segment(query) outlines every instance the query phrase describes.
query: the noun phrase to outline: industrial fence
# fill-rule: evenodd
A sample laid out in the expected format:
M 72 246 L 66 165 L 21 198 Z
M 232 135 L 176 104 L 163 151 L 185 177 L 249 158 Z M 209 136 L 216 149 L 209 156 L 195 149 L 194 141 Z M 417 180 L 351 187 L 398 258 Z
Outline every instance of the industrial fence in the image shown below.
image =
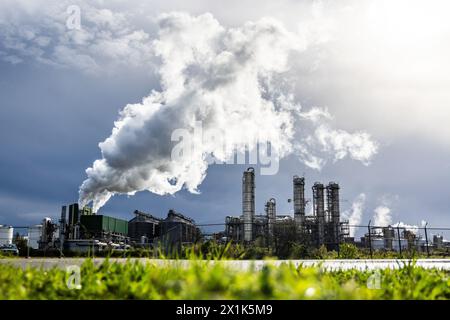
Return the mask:
M 366 225 L 342 225 L 343 229 L 342 235 L 340 239 L 345 243 L 354 243 L 363 248 L 367 248 L 372 256 L 375 251 L 393 251 L 397 252 L 401 255 L 405 252 L 411 251 L 424 253 L 429 256 L 433 253 L 439 252 L 445 255 L 450 255 L 450 244 L 447 240 L 450 234 L 450 228 L 446 227 L 437 227 L 425 225 L 420 227 L 412 225 L 407 225 L 400 223 L 387 226 L 381 226 L 373 225 L 370 222 Z
M 323 242 L 318 245 L 339 249 L 342 244 L 353 244 L 362 249 L 366 249 L 371 257 L 376 252 L 382 251 L 386 252 L 390 251 L 402 254 L 413 251 L 423 253 L 429 256 L 437 252 L 443 255 L 450 255 L 450 242 L 446 240 L 450 238 L 450 227 L 437 227 L 425 225 L 420 227 L 402 224 L 396 224 L 388 226 L 379 226 L 370 224 L 364 225 L 350 225 L 346 223 L 340 223 L 339 237 L 332 239 L 325 237 Z M 224 223 L 205 223 L 196 225 L 202 230 L 203 234 L 215 239 L 225 241 L 233 240 L 238 242 L 243 239 L 230 239 L 230 234 L 227 233 L 227 225 Z M 256 237 L 268 237 L 268 228 L 256 235 Z M 285 228 L 282 232 L 289 232 L 289 229 Z M 214 230 L 225 230 L 220 233 Z M 237 223 L 243 226 L 244 222 Z M 286 238 L 286 233 L 282 235 Z

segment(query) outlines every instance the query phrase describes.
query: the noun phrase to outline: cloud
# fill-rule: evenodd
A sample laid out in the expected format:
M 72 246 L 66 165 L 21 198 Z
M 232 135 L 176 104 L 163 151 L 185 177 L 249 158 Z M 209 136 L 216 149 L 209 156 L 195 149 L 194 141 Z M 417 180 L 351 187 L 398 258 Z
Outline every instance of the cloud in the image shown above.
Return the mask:
M 299 20 L 302 25 L 306 25 L 307 29 L 326 37 L 327 41 L 317 43 L 297 61 L 296 73 L 300 69 L 305 72 L 299 75 L 296 84 L 297 92 L 321 105 L 329 105 L 330 110 L 346 129 L 354 129 L 360 125 L 379 139 L 390 142 L 402 139 L 426 139 L 432 144 L 447 148 L 450 144 L 450 129 L 446 122 L 450 115 L 448 106 L 450 99 L 450 94 L 445 84 L 450 82 L 450 63 L 447 58 L 450 54 L 450 43 L 448 39 L 450 24 L 446 13 L 450 8 L 449 1 L 437 0 L 430 4 L 420 0 L 377 1 L 359 0 L 342 3 L 333 1 L 322 1 L 322 5 L 315 18 L 307 17 Z M 330 27 L 319 29 L 321 25 Z
M 309 167 L 320 171 L 327 163 L 327 155 L 334 154 L 334 162 L 348 157 L 361 162 L 366 165 L 369 165 L 372 158 L 378 153 L 379 145 L 367 132 L 360 132 L 350 133 L 344 130 L 334 129 L 329 124 L 333 118 L 327 108 L 312 107 L 310 110 L 302 112 L 298 114 L 302 127 L 298 132 L 299 133 L 296 138 L 297 142 L 294 147 L 302 160 Z
M 100 209 L 113 194 L 132 194 L 145 190 L 161 195 L 174 193 L 184 188 L 195 193 L 205 176 L 208 165 L 206 157 L 212 153 L 219 161 L 228 161 L 233 155 L 232 150 L 224 149 L 224 145 L 233 147 L 241 153 L 247 147 L 253 149 L 252 141 L 270 142 L 274 153 L 280 158 L 298 151 L 300 159 L 310 166 L 321 167 L 325 161 L 323 154 L 340 159 L 348 155 L 362 161 L 367 161 L 374 153 L 365 152 L 364 143 L 370 143 L 368 136 L 354 144 L 352 135 L 343 131 L 329 132 L 322 145 L 323 153 L 318 157 L 308 145 L 303 149 L 294 145 L 297 123 L 301 118 L 315 127 L 317 121 L 324 127 L 326 119 L 318 120 L 317 112 L 302 117 L 301 107 L 287 91 L 281 75 L 289 69 L 290 53 L 305 50 L 304 41 L 297 41 L 297 34 L 288 31 L 278 20 L 265 18 L 254 22 L 247 22 L 240 27 L 228 28 L 222 26 L 210 13 L 194 16 L 185 13 L 175 12 L 161 15 L 158 20 L 159 29 L 158 38 L 152 42 L 152 48 L 160 63 L 159 69 L 162 91 L 154 91 L 140 103 L 127 105 L 121 112 L 110 137 L 98 145 L 102 152 L 102 159 L 97 160 L 86 171 L 88 177 L 80 188 L 80 203 L 84 205 L 93 201 L 95 210 Z M 204 136 L 193 136 L 193 144 L 201 147 L 201 152 L 193 152 L 191 157 L 173 158 L 173 133 L 180 129 L 195 133 L 199 122 Z M 202 138 L 205 136 L 219 138 L 223 143 Z M 345 138 L 332 139 L 334 133 Z
M 151 68 L 152 64 L 151 42 L 149 33 L 135 24 L 134 18 L 136 14 L 130 11 L 122 11 L 105 8 L 99 3 L 78 1 L 81 20 L 81 28 L 69 28 L 66 23 L 74 12 L 66 10 L 74 5 L 73 1 L 47 1 L 37 0 L 32 3 L 28 1 L 10 1 L 6 0 L 0 4 L 0 53 L 0 59 L 12 63 L 19 63 L 25 61 L 32 61 L 62 68 L 74 68 L 93 75 L 113 73 L 118 67 Z

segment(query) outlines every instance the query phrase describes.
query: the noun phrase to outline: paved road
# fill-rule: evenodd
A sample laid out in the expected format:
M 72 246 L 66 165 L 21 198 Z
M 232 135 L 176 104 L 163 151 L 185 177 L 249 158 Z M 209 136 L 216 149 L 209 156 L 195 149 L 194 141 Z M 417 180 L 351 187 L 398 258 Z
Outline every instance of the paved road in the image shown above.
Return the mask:
M 277 266 L 281 264 L 290 263 L 296 266 L 318 266 L 326 270 L 344 270 L 353 269 L 364 270 L 387 269 L 385 268 L 397 269 L 412 262 L 405 259 L 399 260 L 389 259 L 383 260 L 264 260 L 250 261 L 246 260 L 216 261 L 205 261 L 200 263 L 220 263 L 233 268 L 244 269 L 261 269 L 264 265 L 269 264 Z M 10 264 L 20 268 L 33 267 L 48 269 L 55 267 L 64 269 L 68 266 L 75 265 L 80 265 L 86 260 L 83 258 L 32 258 L 28 259 L 22 258 L 14 258 L 12 259 L 0 259 L 0 264 Z M 418 267 L 450 270 L 450 259 L 418 259 L 415 265 Z M 167 260 L 136 258 L 132 258 L 131 261 L 138 261 L 142 263 L 150 263 L 158 265 L 173 265 L 181 267 L 185 267 L 192 263 L 192 261 L 182 260 Z M 111 258 L 110 261 L 114 261 L 120 263 L 124 263 L 128 259 L 118 258 Z M 94 258 L 94 264 L 100 264 L 106 259 L 102 258 Z

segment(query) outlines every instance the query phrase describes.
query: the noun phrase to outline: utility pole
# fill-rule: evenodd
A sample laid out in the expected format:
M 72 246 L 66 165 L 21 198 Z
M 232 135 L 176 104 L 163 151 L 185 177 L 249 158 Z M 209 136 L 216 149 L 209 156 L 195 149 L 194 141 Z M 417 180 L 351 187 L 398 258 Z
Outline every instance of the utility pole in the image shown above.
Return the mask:
M 428 239 L 427 232 L 427 227 L 428 223 L 427 221 L 424 227 L 425 233 L 426 244 L 427 256 L 428 257 L 430 256 L 429 249 Z
M 27 259 L 30 258 L 30 242 L 29 244 L 30 240 L 30 236 L 28 236 L 27 243 Z

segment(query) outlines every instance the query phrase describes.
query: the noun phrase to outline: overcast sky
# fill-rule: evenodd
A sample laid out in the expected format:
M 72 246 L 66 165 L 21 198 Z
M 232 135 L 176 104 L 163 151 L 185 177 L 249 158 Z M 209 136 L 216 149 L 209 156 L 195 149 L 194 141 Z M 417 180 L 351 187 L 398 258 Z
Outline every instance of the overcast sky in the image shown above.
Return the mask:
M 349 149 L 343 158 L 332 154 L 320 154 L 324 164 L 319 171 L 299 159 L 298 154 L 288 152 L 281 161 L 278 175 L 256 175 L 256 209 L 263 213 L 264 202 L 273 197 L 277 199 L 277 212 L 291 214 L 292 176 L 304 174 L 307 180 L 307 198 L 311 198 L 311 186 L 316 181 L 335 181 L 341 184 L 342 210 L 351 215 L 352 205 L 365 195 L 360 222 L 365 224 L 374 217 L 376 208 L 388 207 L 393 221 L 419 226 L 424 219 L 432 226 L 450 226 L 450 192 L 447 184 L 450 180 L 450 38 L 449 5 L 447 1 L 338 1 L 241 1 L 227 1 L 220 5 L 211 1 L 146 1 L 144 5 L 134 1 L 104 1 L 2 0 L 0 7 L 0 224 L 27 225 L 39 223 L 44 216 L 57 217 L 63 204 L 78 201 L 79 187 L 87 177 L 85 170 L 103 156 L 98 144 L 109 137 L 120 112 L 127 104 L 140 104 L 152 91 L 167 92 L 167 74 L 161 73 L 161 57 L 154 53 L 153 40 L 158 39 L 164 44 L 170 43 L 158 30 L 169 27 L 160 21 L 162 13 L 184 12 L 195 36 L 192 41 L 201 42 L 203 34 L 213 34 L 211 24 L 222 30 L 240 30 L 245 36 L 249 21 L 262 28 L 273 23 L 294 37 L 285 49 L 290 55 L 282 71 L 275 65 L 269 66 L 289 89 L 293 103 L 304 110 L 327 110 L 327 127 L 331 133 L 367 134 L 376 147 L 362 160 Z M 136 208 L 163 217 L 171 207 L 199 222 L 223 222 L 226 215 L 239 215 L 241 210 L 241 176 L 247 165 L 211 165 L 195 194 L 184 188 L 172 195 L 160 195 L 142 190 L 134 195 L 114 195 L 101 209 L 101 213 L 129 219 Z M 73 4 L 80 9 L 81 29 L 71 29 L 67 22 L 73 12 Z M 262 61 L 257 67 L 267 68 L 267 61 Z M 211 18 L 195 18 L 210 12 Z M 166 20 L 173 24 L 173 14 Z M 303 140 L 295 135 L 294 142 Z M 272 58 L 267 48 L 267 60 Z

